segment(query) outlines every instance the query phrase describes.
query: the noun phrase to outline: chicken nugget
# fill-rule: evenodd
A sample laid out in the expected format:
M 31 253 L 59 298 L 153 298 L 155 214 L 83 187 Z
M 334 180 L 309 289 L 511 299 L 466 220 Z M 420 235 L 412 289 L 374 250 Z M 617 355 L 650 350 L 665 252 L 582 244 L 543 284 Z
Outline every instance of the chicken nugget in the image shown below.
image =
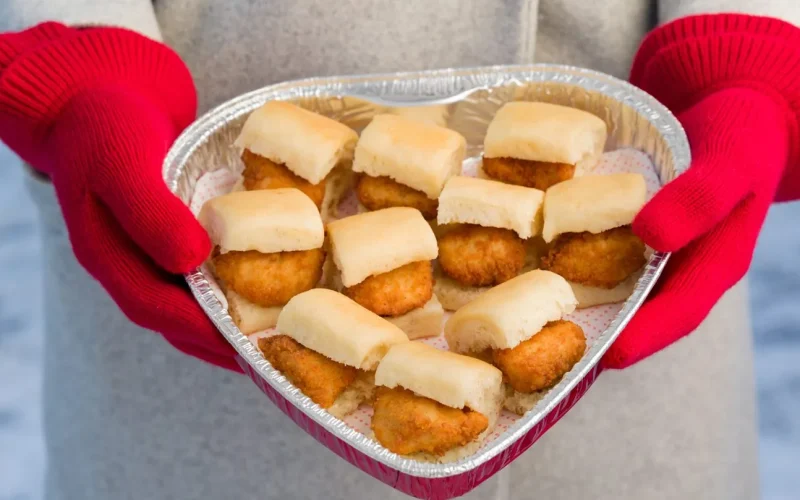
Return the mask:
M 255 251 L 232 251 L 212 257 L 216 276 L 229 288 L 249 301 L 263 307 L 283 306 L 295 295 L 314 288 L 321 278 L 325 254 L 321 248 L 312 250 L 272 253 L 266 254 Z
M 315 185 L 296 175 L 288 169 L 285 165 L 276 163 L 266 158 L 251 152 L 245 148 L 241 158 L 245 166 L 243 174 L 243 183 L 246 190 L 253 190 L 287 188 L 296 188 L 305 194 L 316 204 L 319 209 L 322 205 L 326 189 L 326 181 L 324 180 Z
M 441 404 L 431 399 L 419 396 L 406 389 L 379 387 L 376 393 L 371 427 L 377 440 L 389 450 L 402 455 L 407 455 L 420 452 L 441 456 L 451 449 L 469 444 L 488 428 L 489 422 L 487 417 L 473 410 L 452 408 Z
M 361 175 L 356 188 L 358 198 L 362 205 L 371 211 L 394 207 L 408 207 L 415 208 L 421 212 L 426 219 L 435 219 L 437 215 L 438 200 L 431 199 L 424 193 L 397 182 L 386 176 L 374 177 L 366 175 Z
M 466 224 L 454 228 L 446 232 L 439 240 L 439 263 L 444 273 L 463 285 L 479 287 L 499 284 L 517 276 L 525 265 L 526 251 L 524 243 L 515 232 L 507 229 L 486 227 Z
M 575 166 L 570 164 L 533 161 L 510 158 L 483 158 L 483 171 L 490 177 L 503 182 L 537 189 L 545 191 L 550 187 L 563 181 L 573 178 L 575 171 Z
M 344 392 L 346 388 L 356 380 L 359 370 L 339 363 L 303 346 L 287 335 L 277 335 L 258 339 L 258 347 L 273 367 L 279 371 L 293 384 L 317 404 L 324 408 L 330 408 L 339 396 Z
M 541 263 L 541 268 L 560 275 L 569 281 L 592 287 L 612 289 L 624 281 L 645 264 L 645 245 L 632 231 L 629 225 L 594 234 L 588 232 L 563 234 L 556 239 Z
M 493 355 L 494 364 L 502 371 L 507 382 L 517 391 L 523 393 L 530 393 L 542 390 L 553 386 L 581 359 L 586 349 L 586 341 L 582 328 L 575 323 L 561 320 L 549 323 L 541 331 L 512 349 L 494 350 Z
M 394 317 L 399 316 L 424 305 L 433 297 L 433 279 L 431 263 L 427 261 L 418 261 L 400 267 L 391 271 L 370 277 L 351 287 L 344 288 L 343 294 L 378 315 Z

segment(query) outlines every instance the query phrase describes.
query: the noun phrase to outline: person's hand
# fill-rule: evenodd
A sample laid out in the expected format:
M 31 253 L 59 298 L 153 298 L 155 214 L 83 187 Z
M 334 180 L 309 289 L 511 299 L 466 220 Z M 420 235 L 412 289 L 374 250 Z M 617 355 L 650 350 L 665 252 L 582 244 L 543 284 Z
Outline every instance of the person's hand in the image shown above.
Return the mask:
M 744 276 L 750 265 L 756 241 L 772 200 L 788 200 L 800 197 L 800 177 L 798 173 L 798 112 L 800 100 L 800 29 L 773 19 L 734 15 L 717 15 L 683 19 L 658 29 L 646 38 L 633 65 L 631 82 L 653 95 L 674 112 L 686 130 L 693 155 L 690 170 L 667 185 L 642 209 L 632 228 L 651 248 L 673 254 L 653 293 L 606 354 L 601 364 L 607 368 L 625 368 L 664 348 L 696 329 L 723 294 Z
M 233 350 L 198 306 L 180 275 L 200 265 L 212 250 L 207 234 L 186 206 L 169 191 L 161 176 L 162 163 L 171 143 L 194 118 L 196 111 L 196 93 L 189 71 L 177 55 L 166 46 L 129 31 L 114 28 L 72 29 L 56 23 L 47 23 L 19 33 L 0 35 L 0 138 L 26 162 L 52 180 L 77 260 L 107 291 L 127 317 L 140 326 L 159 332 L 174 348 L 219 366 L 240 372 Z

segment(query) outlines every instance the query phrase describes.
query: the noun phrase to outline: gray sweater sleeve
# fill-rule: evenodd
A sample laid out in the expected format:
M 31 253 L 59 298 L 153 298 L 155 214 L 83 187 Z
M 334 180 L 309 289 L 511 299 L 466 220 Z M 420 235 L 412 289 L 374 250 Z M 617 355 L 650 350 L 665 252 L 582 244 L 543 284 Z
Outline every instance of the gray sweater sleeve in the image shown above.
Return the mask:
M 0 32 L 17 31 L 48 20 L 61 22 L 70 25 L 96 25 L 117 26 L 130 29 L 157 40 L 161 41 L 161 36 L 155 15 L 152 0 L 0 0 Z
M 795 0 L 664 0 L 658 0 L 659 25 L 686 16 L 707 13 L 718 13 L 725 12 L 750 14 L 778 18 L 796 25 L 800 26 L 800 1 Z

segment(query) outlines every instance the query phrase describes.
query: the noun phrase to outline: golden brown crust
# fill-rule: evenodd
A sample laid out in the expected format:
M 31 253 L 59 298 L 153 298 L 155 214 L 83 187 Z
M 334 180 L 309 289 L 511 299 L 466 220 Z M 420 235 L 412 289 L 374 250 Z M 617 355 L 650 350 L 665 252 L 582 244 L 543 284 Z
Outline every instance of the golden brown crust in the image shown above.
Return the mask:
M 237 252 L 229 252 L 212 257 L 216 276 L 230 289 L 254 304 L 264 307 L 282 306 L 297 294 L 314 288 L 321 278 L 325 253 L 321 248 L 302 251 L 272 253 L 266 254 L 255 251 Z
M 554 163 L 524 160 L 512 158 L 483 158 L 483 170 L 488 176 L 506 183 L 539 189 L 545 191 L 550 187 L 563 181 L 573 178 L 575 171 L 575 165 L 560 163 Z
M 556 239 L 547 254 L 542 260 L 541 268 L 557 273 L 569 281 L 592 287 L 612 289 L 624 281 L 646 263 L 644 243 L 634 234 L 629 225 L 594 234 L 588 232 L 563 234 Z
M 437 214 L 438 201 L 430 198 L 424 193 L 397 182 L 388 177 L 374 177 L 367 175 L 361 175 L 357 183 L 356 192 L 359 200 L 364 207 L 371 211 L 394 207 L 408 207 L 415 208 L 421 212 L 426 219 L 435 219 Z
M 293 384 L 312 400 L 324 408 L 331 407 L 339 396 L 357 377 L 359 370 L 333 361 L 318 353 L 303 346 L 287 335 L 276 335 L 258 339 L 258 346 L 267 360 Z
M 400 388 L 389 389 L 385 387 L 379 387 L 376 392 L 371 427 L 377 440 L 389 450 L 402 455 L 407 455 L 421 452 L 441 456 L 451 449 L 469 444 L 488 428 L 489 422 L 487 417 L 473 410 L 452 408 L 441 404 L 431 399 L 419 396 L 408 390 Z
M 523 393 L 529 393 L 542 390 L 553 386 L 580 360 L 586 350 L 586 339 L 580 326 L 569 321 L 560 320 L 550 323 L 534 336 L 511 349 L 497 350 L 493 352 L 493 362 L 504 373 L 504 378 L 514 390 Z
M 400 316 L 427 303 L 433 295 L 433 278 L 431 265 L 430 261 L 417 261 L 388 272 L 369 277 L 356 285 L 343 289 L 343 294 L 369 310 L 381 316 Z
M 469 286 L 484 286 L 497 285 L 517 276 L 524 266 L 526 253 L 524 242 L 512 230 L 465 224 L 456 227 L 446 232 L 439 240 L 439 263 L 444 273 L 460 283 Z
M 243 184 L 246 190 L 250 191 L 263 189 L 294 188 L 298 189 L 309 197 L 316 205 L 318 209 L 322 206 L 326 184 L 325 180 L 315 185 L 296 175 L 285 166 L 253 153 L 245 149 L 241 157 L 245 167 L 243 174 Z

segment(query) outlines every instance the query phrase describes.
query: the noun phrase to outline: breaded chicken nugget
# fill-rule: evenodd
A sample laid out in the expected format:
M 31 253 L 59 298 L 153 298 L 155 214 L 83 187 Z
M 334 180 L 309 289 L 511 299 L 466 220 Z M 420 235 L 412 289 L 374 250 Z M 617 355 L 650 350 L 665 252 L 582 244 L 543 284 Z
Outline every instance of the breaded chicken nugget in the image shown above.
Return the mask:
M 245 167 L 243 174 L 244 186 L 246 190 L 253 190 L 287 188 L 297 188 L 305 194 L 320 208 L 322 204 L 326 188 L 326 181 L 324 180 L 315 185 L 296 175 L 288 169 L 285 165 L 279 164 L 245 149 L 241 157 Z
M 264 254 L 256 251 L 230 252 L 212 257 L 216 276 L 229 288 L 252 303 L 265 307 L 282 306 L 296 295 L 315 287 L 321 277 L 325 254 L 321 248 L 310 250 Z
M 430 261 L 417 261 L 388 272 L 369 277 L 360 283 L 351 287 L 344 288 L 343 294 L 376 314 L 383 316 L 400 316 L 427 303 L 433 295 L 433 279 Z
M 439 240 L 439 263 L 444 273 L 462 284 L 469 286 L 482 286 L 497 285 L 517 276 L 525 264 L 526 251 L 524 243 L 515 232 L 507 229 L 485 227 L 474 225 L 461 225 L 447 231 Z
M 588 286 L 609 289 L 614 288 L 629 277 L 646 263 L 644 243 L 634 234 L 629 225 L 594 234 L 588 232 L 564 234 L 558 237 L 542 261 L 541 268 L 558 274 L 570 281 Z
M 564 320 L 548 323 L 541 331 L 512 349 L 494 350 L 493 357 L 494 364 L 502 371 L 507 382 L 517 391 L 524 393 L 536 392 L 553 386 L 582 358 L 586 348 L 586 340 L 582 329 L 574 323 Z
M 408 207 L 415 208 L 421 212 L 426 219 L 436 219 L 438 204 L 438 200 L 428 198 L 426 194 L 405 185 L 396 182 L 388 177 L 373 177 L 366 175 L 361 175 L 356 188 L 357 196 L 362 205 L 371 211 L 394 207 Z
M 303 346 L 287 335 L 276 335 L 258 339 L 258 346 L 267 360 L 291 382 L 307 396 L 322 407 L 329 408 L 349 385 L 354 382 L 358 374 L 358 369 L 341 364 Z
M 483 158 L 483 170 L 489 176 L 497 180 L 511 184 L 534 188 L 545 191 L 550 187 L 563 181 L 573 178 L 576 166 L 568 164 L 532 161 L 509 158 Z
M 448 407 L 428 398 L 422 397 L 402 388 L 394 388 L 378 387 L 371 426 L 377 440 L 386 448 L 401 455 L 424 452 L 440 456 L 454 448 L 468 444 L 478 437 L 488 426 L 488 417 L 469 409 L 457 409 Z

